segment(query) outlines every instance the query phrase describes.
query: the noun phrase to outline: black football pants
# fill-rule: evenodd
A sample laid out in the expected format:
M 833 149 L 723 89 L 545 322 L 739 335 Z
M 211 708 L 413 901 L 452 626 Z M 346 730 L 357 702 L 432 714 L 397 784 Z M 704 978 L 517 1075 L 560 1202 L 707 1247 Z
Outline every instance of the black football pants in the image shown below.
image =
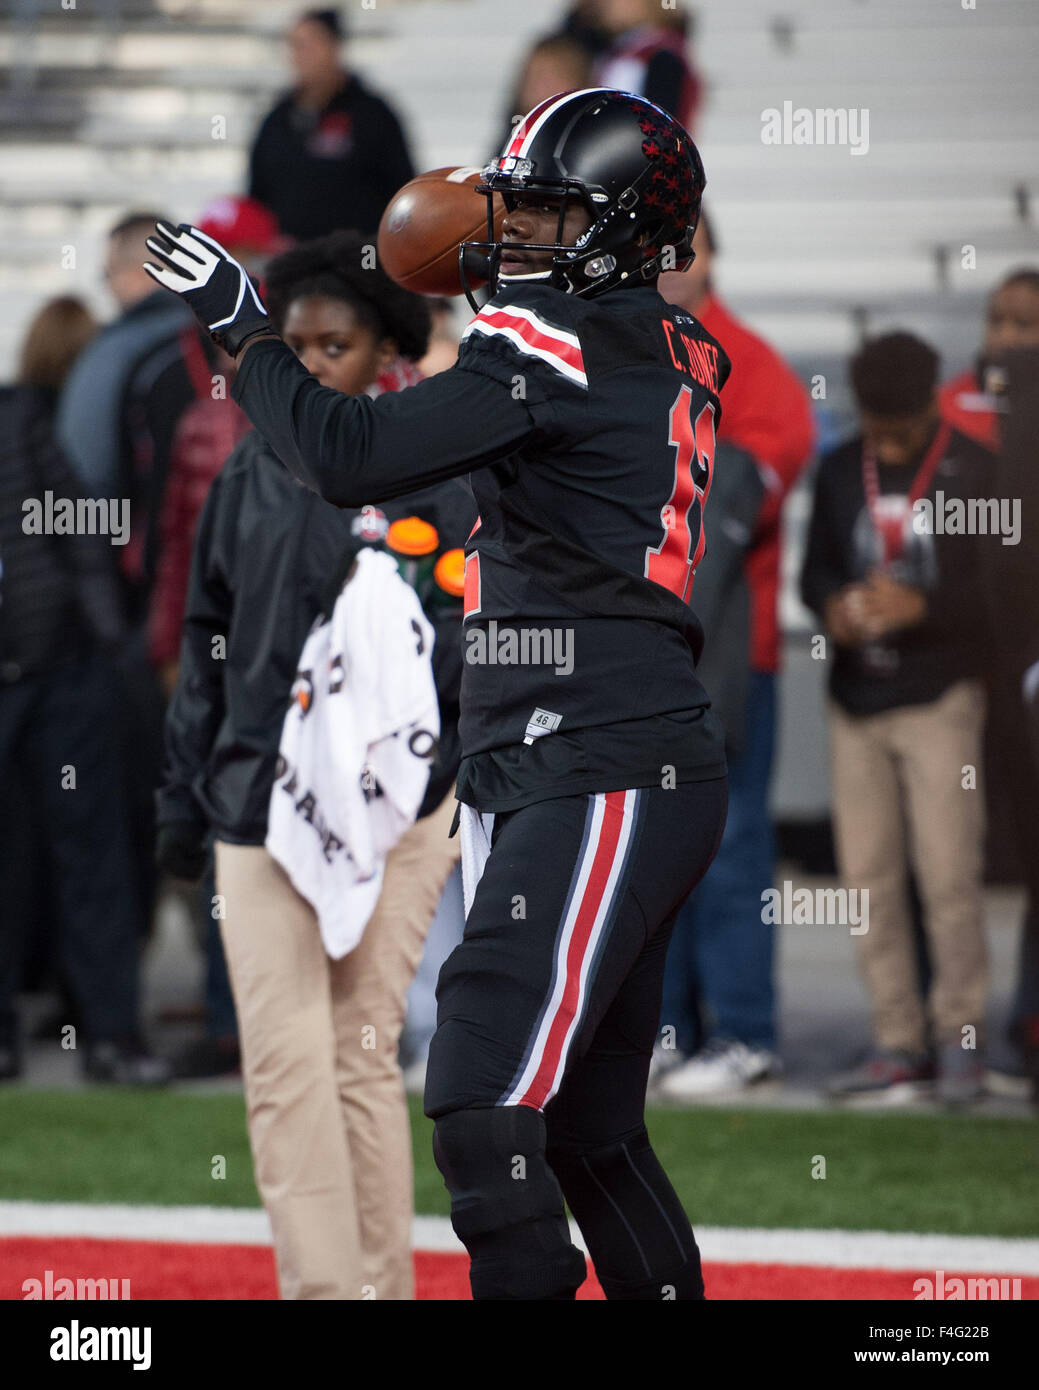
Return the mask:
M 690 1224 L 649 1143 L 643 1116 L 648 1073 L 659 1017 L 665 957 L 675 914 L 716 855 L 725 820 L 728 784 L 724 780 L 551 799 L 494 818 L 490 850 L 467 920 L 463 940 L 443 965 L 437 986 L 438 1026 L 430 1048 L 424 1110 L 435 1121 L 434 1154 L 452 1199 L 452 1224 L 471 1255 L 471 1286 L 475 1299 L 572 1299 L 585 1276 L 585 1259 L 570 1241 L 564 1197 L 581 1231 L 608 1299 L 702 1299 L 699 1254 Z

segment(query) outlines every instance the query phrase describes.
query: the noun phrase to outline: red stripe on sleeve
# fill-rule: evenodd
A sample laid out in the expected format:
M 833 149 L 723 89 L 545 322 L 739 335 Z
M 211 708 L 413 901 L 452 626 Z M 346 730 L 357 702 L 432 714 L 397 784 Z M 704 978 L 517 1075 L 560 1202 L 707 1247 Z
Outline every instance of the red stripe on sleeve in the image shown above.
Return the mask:
M 513 313 L 506 308 L 500 308 L 489 311 L 481 311 L 481 321 L 495 328 L 508 328 L 515 332 L 540 353 L 554 356 L 573 369 L 585 373 L 582 351 L 570 343 L 540 331 L 524 316 Z

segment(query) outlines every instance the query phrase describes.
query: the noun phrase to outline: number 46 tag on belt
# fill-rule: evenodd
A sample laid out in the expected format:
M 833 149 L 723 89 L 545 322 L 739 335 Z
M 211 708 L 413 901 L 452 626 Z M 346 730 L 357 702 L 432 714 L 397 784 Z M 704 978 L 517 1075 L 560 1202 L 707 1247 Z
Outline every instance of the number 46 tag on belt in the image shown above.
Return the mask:
M 529 745 L 533 743 L 535 739 L 554 732 L 559 726 L 562 716 L 558 714 L 540 708 L 536 708 L 527 723 L 524 744 Z

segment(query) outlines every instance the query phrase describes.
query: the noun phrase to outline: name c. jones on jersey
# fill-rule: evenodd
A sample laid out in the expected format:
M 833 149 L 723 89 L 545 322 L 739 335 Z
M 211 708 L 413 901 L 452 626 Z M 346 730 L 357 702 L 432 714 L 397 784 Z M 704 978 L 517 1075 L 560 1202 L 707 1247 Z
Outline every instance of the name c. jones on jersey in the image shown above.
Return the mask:
M 556 675 L 570 675 L 574 670 L 573 647 L 574 632 L 572 628 L 556 628 L 500 627 L 496 619 L 488 620 L 486 628 L 472 628 L 465 635 L 465 660 L 470 665 L 552 665 Z

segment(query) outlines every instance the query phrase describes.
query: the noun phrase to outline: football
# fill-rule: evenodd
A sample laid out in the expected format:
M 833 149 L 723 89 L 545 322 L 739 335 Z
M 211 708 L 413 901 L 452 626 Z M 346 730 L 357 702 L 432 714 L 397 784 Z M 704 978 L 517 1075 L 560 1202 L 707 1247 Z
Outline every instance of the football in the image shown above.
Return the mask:
M 481 170 L 473 167 L 441 168 L 419 175 L 400 189 L 386 207 L 378 229 L 377 250 L 380 264 L 387 274 L 402 287 L 427 295 L 456 296 L 463 292 L 458 269 L 458 246 L 466 240 L 486 240 L 486 198 L 474 192 L 481 179 Z M 495 197 L 495 237 L 500 236 L 504 208 L 500 198 Z M 476 271 L 470 273 L 470 286 L 474 289 L 485 282 Z

